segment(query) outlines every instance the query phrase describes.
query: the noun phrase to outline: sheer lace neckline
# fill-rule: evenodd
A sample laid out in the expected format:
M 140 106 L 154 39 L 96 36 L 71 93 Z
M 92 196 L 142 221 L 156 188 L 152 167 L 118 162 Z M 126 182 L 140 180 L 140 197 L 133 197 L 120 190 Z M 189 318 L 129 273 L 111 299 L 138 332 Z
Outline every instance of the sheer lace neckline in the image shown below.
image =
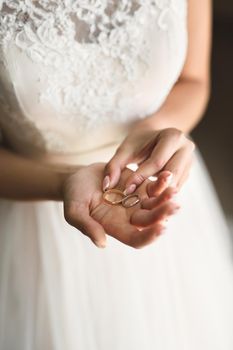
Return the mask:
M 1 25 L 0 34 L 2 37 L 0 42 L 6 43 L 11 38 L 13 31 L 17 33 L 23 30 L 31 31 L 35 32 L 40 29 L 40 31 L 46 28 L 52 30 L 51 35 L 66 38 L 70 37 L 80 43 L 95 43 L 100 42 L 108 36 L 115 30 L 123 26 L 136 14 L 149 6 L 151 11 L 158 10 L 165 10 L 172 5 L 172 0 L 111 0 L 83 0 L 79 1 L 71 0 L 58 0 L 54 1 L 48 0 L 3 0 L 0 4 L 0 21 Z M 162 27 L 162 20 L 160 24 Z

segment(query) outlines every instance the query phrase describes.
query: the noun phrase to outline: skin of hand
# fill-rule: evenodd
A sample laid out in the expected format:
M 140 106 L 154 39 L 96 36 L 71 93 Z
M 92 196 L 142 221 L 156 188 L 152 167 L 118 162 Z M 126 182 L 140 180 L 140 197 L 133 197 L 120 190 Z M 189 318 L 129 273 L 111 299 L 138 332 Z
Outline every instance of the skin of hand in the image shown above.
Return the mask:
M 78 229 L 90 238 L 94 244 L 100 248 L 106 247 L 106 234 L 110 235 L 121 242 L 134 248 L 140 248 L 153 242 L 162 232 L 164 228 L 163 224 L 167 217 L 173 214 L 179 209 L 179 205 L 171 200 L 177 192 L 175 189 L 167 186 L 170 173 L 164 172 L 155 183 L 149 180 L 144 181 L 138 188 L 136 192 L 141 198 L 141 202 L 130 208 L 126 208 L 121 205 L 114 205 L 106 203 L 103 198 L 102 181 L 105 165 L 105 163 L 96 163 L 82 168 L 67 178 L 64 183 L 62 191 L 64 200 L 64 215 L 67 222 Z M 132 174 L 132 170 L 125 168 L 122 172 L 117 188 L 122 190 L 128 177 Z
M 211 0 L 203 0 L 201 8 L 198 1 L 194 0 L 189 0 L 187 21 L 188 35 L 188 42 L 186 58 L 182 71 L 179 78 L 165 101 L 158 111 L 147 117 L 144 123 L 137 123 L 136 127 L 129 135 L 121 145 L 112 159 L 106 167 L 103 188 L 113 187 L 120 177 L 120 173 L 126 163 L 133 162 L 137 162 L 140 166 L 136 173 L 131 175 L 127 181 L 126 187 L 135 184 L 136 186 L 149 176 L 156 174 L 162 169 L 168 169 L 174 174 L 174 184 L 179 189 L 187 177 L 189 172 L 194 146 L 193 142 L 186 137 L 184 133 L 188 134 L 200 120 L 206 107 L 210 93 L 210 66 L 212 35 L 212 4 Z M 135 187 L 134 185 L 129 192 Z
M 136 163 L 139 165 L 137 170 L 130 174 L 125 184 L 125 194 L 130 194 L 150 176 L 158 175 L 162 171 L 168 171 L 172 173 L 173 179 L 172 185 L 179 190 L 187 178 L 190 170 L 193 158 L 193 153 L 195 146 L 193 142 L 185 136 L 185 134 L 179 130 L 174 128 L 168 128 L 161 130 L 154 130 L 144 127 L 139 127 L 133 129 L 118 148 L 112 158 L 105 167 L 103 185 L 103 190 L 114 187 L 118 183 L 122 171 L 128 163 Z

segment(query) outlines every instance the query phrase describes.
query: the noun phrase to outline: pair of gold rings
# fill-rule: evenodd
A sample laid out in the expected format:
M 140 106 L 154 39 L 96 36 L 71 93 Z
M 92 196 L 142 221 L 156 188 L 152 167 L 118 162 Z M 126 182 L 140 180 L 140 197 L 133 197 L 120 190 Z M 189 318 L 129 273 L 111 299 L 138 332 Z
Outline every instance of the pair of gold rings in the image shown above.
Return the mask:
M 135 194 L 125 195 L 121 190 L 115 189 L 108 189 L 110 190 L 106 190 L 103 194 L 103 199 L 109 204 L 113 205 L 117 205 L 122 204 L 125 208 L 129 208 L 134 206 L 140 202 L 140 200 L 139 195 Z

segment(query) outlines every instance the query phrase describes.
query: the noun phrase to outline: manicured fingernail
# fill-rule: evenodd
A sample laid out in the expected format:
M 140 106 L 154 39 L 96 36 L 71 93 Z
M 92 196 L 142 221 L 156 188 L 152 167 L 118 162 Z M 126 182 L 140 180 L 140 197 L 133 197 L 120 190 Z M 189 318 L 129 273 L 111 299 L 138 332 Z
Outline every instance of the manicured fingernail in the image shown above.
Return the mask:
M 131 185 L 127 188 L 125 190 L 123 193 L 125 194 L 123 195 L 128 195 L 133 193 L 136 189 L 137 186 L 134 184 Z
M 173 177 L 170 182 L 169 187 L 171 187 L 176 190 L 178 191 L 176 182 L 174 177 Z
M 99 248 L 105 248 L 106 247 L 106 243 L 105 242 L 93 240 L 94 244 Z
M 166 183 L 167 181 L 168 186 L 172 183 L 173 175 L 171 172 L 166 178 Z
M 166 227 L 163 227 L 160 232 L 160 235 L 163 235 L 166 231 Z
M 166 231 L 166 229 L 165 222 L 161 222 L 162 227 L 161 227 L 159 231 L 158 236 L 163 235 Z
M 173 200 L 171 201 L 178 202 L 179 198 L 178 193 L 179 192 L 174 189 L 171 193 L 170 198 Z
M 109 188 L 110 184 L 110 177 L 108 176 L 106 176 L 103 181 L 103 191 L 105 191 Z
M 172 195 L 174 196 L 178 195 L 179 192 L 178 191 L 176 188 L 173 188 L 172 191 Z
M 159 223 L 161 223 L 159 224 L 163 226 L 163 228 L 164 228 L 166 224 L 166 220 L 167 222 L 166 218 L 162 218 L 164 219 L 161 219 Z

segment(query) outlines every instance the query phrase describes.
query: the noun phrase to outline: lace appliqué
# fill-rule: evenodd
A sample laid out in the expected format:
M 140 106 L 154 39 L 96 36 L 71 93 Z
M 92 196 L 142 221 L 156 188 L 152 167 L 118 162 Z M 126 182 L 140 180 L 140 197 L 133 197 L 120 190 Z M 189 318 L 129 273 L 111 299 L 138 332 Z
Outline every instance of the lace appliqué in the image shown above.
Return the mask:
M 151 45 L 145 32 L 148 28 L 148 21 L 153 16 L 161 30 L 167 30 L 166 19 L 167 12 L 173 8 L 173 0 L 121 0 L 117 1 L 97 0 L 54 0 L 8 0 L 0 2 L 0 41 L 4 51 L 12 40 L 41 68 L 40 77 L 41 83 L 46 82 L 46 89 L 40 92 L 40 102 L 52 105 L 59 113 L 60 118 L 73 120 L 77 115 L 82 127 L 88 127 L 99 122 L 103 123 L 110 118 L 114 120 L 124 120 L 125 114 L 124 104 L 128 106 L 129 101 L 121 95 L 127 81 L 133 99 L 134 97 L 135 82 L 146 73 L 149 66 Z

